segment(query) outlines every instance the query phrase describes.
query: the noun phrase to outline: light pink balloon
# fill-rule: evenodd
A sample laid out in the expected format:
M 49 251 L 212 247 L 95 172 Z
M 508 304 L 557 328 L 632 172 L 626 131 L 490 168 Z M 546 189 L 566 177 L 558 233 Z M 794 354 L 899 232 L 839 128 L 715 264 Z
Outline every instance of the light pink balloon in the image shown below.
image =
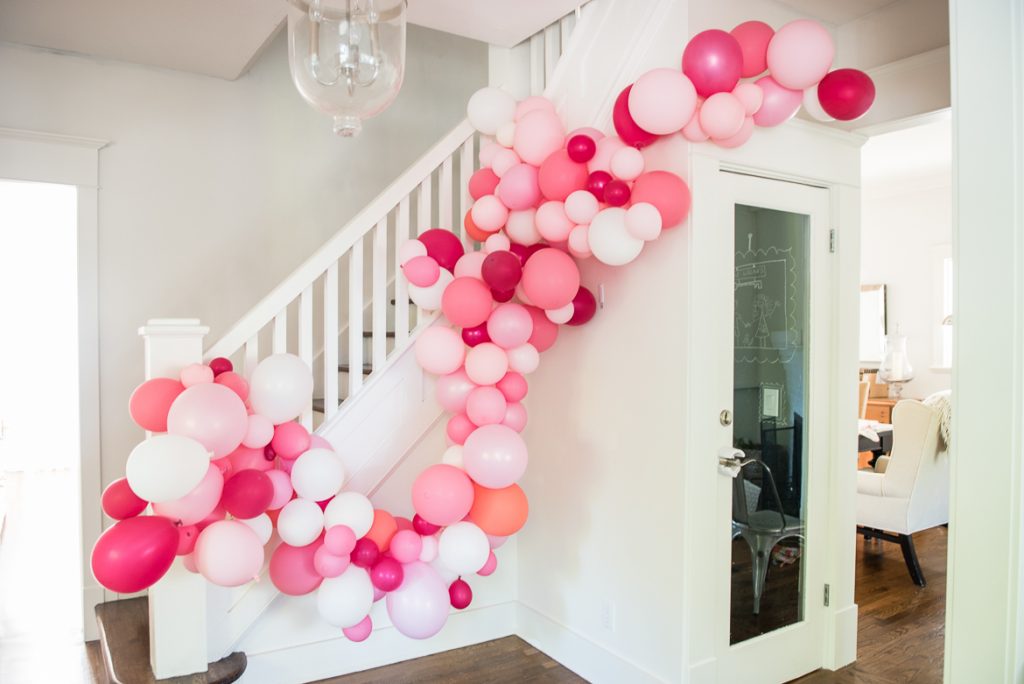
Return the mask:
M 493 343 L 483 343 L 471 348 L 465 358 L 465 369 L 469 379 L 478 385 L 492 385 L 499 381 L 508 370 L 509 360 L 504 349 Z
M 468 417 L 465 413 L 459 413 L 450 418 L 446 426 L 446 435 L 452 444 L 463 445 L 466 439 L 477 427 Z
M 495 194 L 505 207 L 511 210 L 522 210 L 533 207 L 540 201 L 541 193 L 538 181 L 538 168 L 529 164 L 519 163 L 508 170 L 503 174 L 495 190 Z
M 276 510 L 281 508 L 289 502 L 292 498 L 293 490 L 289 473 L 282 470 L 275 470 L 266 471 L 266 476 L 270 479 L 273 486 L 274 493 L 270 503 L 267 507 L 270 510 Z
M 667 135 L 681 130 L 694 114 L 697 101 L 697 93 L 691 80 L 678 69 L 658 68 L 647 72 L 638 79 L 629 92 L 628 101 L 629 113 L 640 128 L 656 135 Z
M 565 201 L 564 206 L 565 212 L 568 218 L 576 224 L 589 224 L 599 210 L 599 203 L 597 199 L 591 192 L 584 190 L 580 190 L 569 195 Z
M 481 576 L 488 576 L 494 573 L 497 568 L 498 562 L 493 550 L 488 553 L 488 559 L 480 570 L 476 573 Z
M 258 414 L 253 414 L 248 416 L 247 421 L 247 429 L 246 434 L 242 441 L 242 445 L 249 448 L 260 449 L 270 443 L 274 433 L 274 424 L 267 418 Z
M 729 138 L 721 140 L 715 140 L 715 144 L 724 148 L 733 148 L 738 147 L 748 141 L 752 135 L 755 127 L 753 118 L 748 116 L 744 120 L 743 126 L 737 133 Z
M 507 408 L 507 403 L 501 391 L 492 386 L 474 388 L 467 399 L 466 414 L 470 421 L 478 426 L 497 424 L 503 422 Z
M 743 104 L 732 93 L 720 92 L 712 95 L 705 101 L 700 110 L 700 126 L 712 139 L 724 139 L 735 135 L 742 127 L 746 113 Z
M 503 148 L 496 153 L 493 158 L 490 166 L 497 177 L 501 178 L 514 167 L 520 165 L 521 160 L 518 154 L 513 150 Z
M 521 101 L 517 104 L 515 116 L 515 121 L 518 122 L 526 115 L 534 111 L 545 111 L 555 113 L 555 106 L 550 100 L 542 96 L 530 96 Z
M 180 382 L 187 388 L 195 385 L 214 382 L 214 374 L 212 369 L 208 366 L 198 363 L 194 363 L 186 366 L 180 371 Z
M 755 82 L 763 92 L 763 101 L 761 107 L 753 116 L 753 121 L 757 126 L 766 127 L 776 126 L 788 120 L 794 116 L 802 104 L 803 94 L 801 90 L 788 89 L 779 84 L 772 76 L 765 76 Z
M 415 257 L 427 255 L 427 249 L 425 244 L 415 238 L 404 241 L 399 248 L 398 255 L 399 263 L 404 264 Z
M 574 224 L 566 215 L 563 202 L 559 201 L 546 201 L 538 208 L 535 217 L 536 227 L 541 236 L 550 242 L 558 242 L 566 240 Z
M 401 530 L 392 537 L 389 547 L 389 551 L 396 560 L 403 564 L 418 560 L 422 550 L 422 541 L 420 535 L 412 530 Z
M 264 455 L 265 451 L 264 448 L 249 448 L 241 446 L 227 457 L 231 465 L 230 471 L 225 476 L 225 480 L 229 479 L 233 474 L 243 470 L 252 469 L 263 471 L 267 471 L 273 468 L 273 463 L 267 461 Z
M 505 231 L 509 238 L 516 243 L 525 246 L 530 246 L 541 241 L 540 233 L 537 230 L 535 223 L 536 209 L 527 209 L 520 211 L 511 211 L 505 227 Z
M 707 140 L 709 136 L 703 129 L 700 124 L 699 108 L 695 115 L 682 130 L 683 137 L 690 142 L 697 143 L 703 142 Z
M 168 432 L 192 438 L 200 443 L 217 458 L 227 456 L 240 445 L 248 430 L 248 414 L 244 404 L 235 392 L 225 386 L 213 383 L 205 383 L 186 388 L 172 403 L 168 415 Z
M 455 266 L 454 273 L 454 277 L 470 277 L 478 279 L 482 279 L 481 268 L 486 255 L 483 251 L 476 251 L 474 252 L 468 252 L 461 257 L 459 259 Z
M 366 640 L 371 635 L 373 628 L 372 618 L 368 614 L 364 619 L 354 626 L 343 628 L 343 634 L 351 641 L 358 643 Z M 375 587 L 375 592 L 377 591 Z
M 481 145 L 479 156 L 479 160 L 482 167 L 490 167 L 496 155 L 505 148 L 492 140 Z
M 450 600 L 446 584 L 432 567 L 419 561 L 404 565 L 404 580 L 401 586 L 387 595 L 386 603 L 388 613 L 395 628 L 402 634 L 408 637 L 418 639 L 426 639 L 438 633 L 446 622 L 450 609 Z
M 790 22 L 777 30 L 768 45 L 767 54 L 767 65 L 771 75 L 777 83 L 786 88 L 801 91 L 820 82 L 829 71 L 835 55 L 834 43 L 827 29 L 817 22 L 807 19 L 801 19 Z
M 184 568 L 188 571 L 194 574 L 200 574 L 196 563 L 196 559 L 194 551 L 193 552 L 182 556 L 182 563 Z
M 464 369 L 460 367 L 457 371 L 439 377 L 435 384 L 435 395 L 442 408 L 451 413 L 460 413 L 465 411 L 466 402 L 470 393 L 478 386 L 468 378 Z
M 764 93 L 756 83 L 745 82 L 737 85 L 732 94 L 742 103 L 747 116 L 753 116 L 761 106 L 764 99 Z
M 200 484 L 182 498 L 170 501 L 152 504 L 154 514 L 167 518 L 179 525 L 186 526 L 193 525 L 203 520 L 216 508 L 223 490 L 224 479 L 219 468 L 211 463 L 206 474 Z
M 504 226 L 507 221 L 509 210 L 495 195 L 485 195 L 476 201 L 471 208 L 471 217 L 475 225 L 486 232 L 495 232 Z
M 627 209 L 625 217 L 625 226 L 630 235 L 638 239 L 648 241 L 656 239 L 660 236 L 662 229 L 662 218 L 660 212 L 653 204 L 642 202 L 633 205 Z
M 231 587 L 239 586 L 257 578 L 264 562 L 264 548 L 255 532 L 245 524 L 234 520 L 223 520 L 210 524 L 200 533 L 195 546 L 196 565 L 202 575 L 211 582 L 220 586 Z
M 528 310 L 520 304 L 512 303 L 504 303 L 496 307 L 492 312 L 487 322 L 487 332 L 492 342 L 505 349 L 509 349 L 522 345 L 528 341 L 533 332 L 533 320 Z
M 429 287 L 438 281 L 440 274 L 440 267 L 435 259 L 428 256 L 419 256 L 411 259 L 401 266 L 402 272 L 409 282 L 419 287 Z
M 451 328 L 436 325 L 422 332 L 415 345 L 415 352 L 418 363 L 426 371 L 436 375 L 443 375 L 454 372 L 461 367 L 466 355 L 464 342 L 459 334 Z
M 426 468 L 414 481 L 412 489 L 412 499 L 413 507 L 417 514 L 429 523 L 440 526 L 447 526 L 462 520 L 470 511 L 474 497 L 473 485 L 467 474 L 459 468 L 445 464 L 439 464 Z
M 344 556 L 350 554 L 356 546 L 357 540 L 356 536 L 352 529 L 346 525 L 340 524 L 333 525 L 326 530 L 324 538 L 324 545 L 333 555 Z
M 473 480 L 482 486 L 494 489 L 501 489 L 509 486 L 518 481 L 525 471 L 528 461 L 528 455 L 526 445 L 521 436 L 512 428 L 498 423 L 479 427 L 467 438 L 463 451 L 465 470 Z
M 521 374 L 528 374 L 536 370 L 539 365 L 539 353 L 535 347 L 531 344 L 527 343 L 511 350 L 507 351 L 508 367 Z
M 617 136 L 611 135 L 598 140 L 596 144 L 597 149 L 594 156 L 587 164 L 589 172 L 600 171 L 610 172 L 611 159 L 616 152 L 628 146 Z
M 525 407 L 519 402 L 508 403 L 506 412 L 502 424 L 520 433 L 525 427 L 527 422 L 527 413 Z
M 335 555 L 324 545 L 316 549 L 313 559 L 314 567 L 317 573 L 325 578 L 330 578 L 337 577 L 344 573 L 350 564 L 350 559 L 348 555 Z
M 505 251 L 509 250 L 511 243 L 508 237 L 500 232 L 489 236 L 484 243 L 484 252 L 489 254 L 489 253 L 497 251 Z
M 567 246 L 571 255 L 579 259 L 586 259 L 593 255 L 589 243 L 589 225 L 578 225 L 571 231 L 567 241 Z
M 487 534 L 488 539 L 491 550 L 499 548 L 507 542 L 509 538 L 508 536 L 499 536 Z
M 601 131 L 592 127 L 582 127 L 573 130 L 566 136 L 567 140 L 577 135 L 584 135 L 589 137 L 596 142 L 605 137 L 605 134 Z
M 548 156 L 563 146 L 565 138 L 565 130 L 558 116 L 552 111 L 539 109 L 526 114 L 517 122 L 513 144 L 513 148 L 523 161 L 538 167 L 542 164 Z
M 310 448 L 319 448 L 326 449 L 331 451 L 335 451 L 333 444 L 323 437 L 315 433 L 310 435 Z
M 644 170 L 644 157 L 640 150 L 632 147 L 627 147 L 616 152 L 613 156 L 611 162 L 611 171 L 612 175 L 620 180 L 627 181 L 633 180 L 642 174 Z

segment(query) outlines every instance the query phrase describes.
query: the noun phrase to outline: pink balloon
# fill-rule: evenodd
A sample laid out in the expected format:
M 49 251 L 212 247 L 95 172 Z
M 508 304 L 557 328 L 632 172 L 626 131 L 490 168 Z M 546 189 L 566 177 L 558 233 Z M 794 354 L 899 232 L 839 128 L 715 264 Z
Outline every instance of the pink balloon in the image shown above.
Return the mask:
M 517 105 L 514 119 L 517 123 L 526 115 L 534 111 L 544 111 L 554 113 L 555 109 L 554 104 L 548 99 L 542 96 L 530 96 L 520 101 Z
M 261 449 L 271 442 L 274 434 L 274 425 L 269 419 L 259 414 L 250 414 L 247 420 L 247 429 L 246 434 L 242 441 L 242 446 L 249 448 Z
M 471 197 L 475 200 L 485 195 L 494 194 L 495 190 L 499 183 L 499 177 L 489 168 L 481 168 L 472 175 L 469 182 L 468 187 Z
M 93 548 L 91 558 L 91 566 L 94 577 L 103 586 L 112 591 L 120 593 L 133 593 L 147 588 L 162 578 L 173 562 L 179 545 L 179 534 L 173 523 L 165 518 L 156 516 L 140 516 L 119 521 L 102 533 Z
M 835 53 L 834 43 L 827 29 L 817 22 L 809 19 L 800 19 L 788 23 L 780 28 L 774 35 L 768 45 L 766 56 L 767 65 L 773 79 L 784 88 L 800 91 L 817 84 L 824 78 L 832 64 Z
M 585 259 L 593 255 L 589 244 L 589 225 L 577 225 L 570 233 L 566 245 L 570 255 L 578 259 Z
M 473 597 L 472 590 L 469 584 L 460 578 L 452 582 L 449 587 L 449 597 L 451 606 L 459 610 L 463 609 L 469 606 Z
M 646 147 L 656 141 L 659 136 L 640 127 L 630 113 L 628 102 L 630 93 L 633 86 L 632 84 L 621 91 L 613 106 L 613 124 L 617 134 L 623 143 L 638 148 Z M 591 161 L 589 168 L 592 172 L 599 169 L 594 162 L 597 158 Z M 601 148 L 599 143 L 598 150 L 598 157 L 601 153 Z
M 419 534 L 411 530 L 401 530 L 395 534 L 391 541 L 389 549 L 394 559 L 401 563 L 407 563 L 412 562 L 418 559 L 422 550 L 422 540 Z
M 401 563 L 393 557 L 383 556 L 374 564 L 370 570 L 370 575 L 371 581 L 374 586 L 382 591 L 388 592 L 393 591 L 401 586 L 404 576 L 403 568 Z
M 555 344 L 557 339 L 559 326 L 548 319 L 543 310 L 535 306 L 526 306 L 533 320 L 533 331 L 528 342 L 532 345 L 540 352 L 545 351 Z
M 755 127 L 753 118 L 749 116 L 744 119 L 743 124 L 738 132 L 729 138 L 713 141 L 719 146 L 725 148 L 733 148 L 738 147 L 746 142 L 752 135 Z
M 404 241 L 398 248 L 398 258 L 399 264 L 403 264 L 418 256 L 427 256 L 427 250 L 426 245 L 417 239 L 410 239 Z
M 176 554 L 178 556 L 183 556 L 191 554 L 194 550 L 195 545 L 199 532 L 197 525 L 190 525 L 188 526 L 181 526 L 177 527 L 179 535 L 179 542 Z
M 469 277 L 482 279 L 482 275 L 481 271 L 483 262 L 488 255 L 481 251 L 467 252 L 464 256 L 460 258 L 455 268 L 454 274 L 456 278 L 463 277 Z
M 733 94 L 742 104 L 747 116 L 753 116 L 760 108 L 763 102 L 764 94 L 760 87 L 754 83 L 739 83 L 734 90 Z
M 344 573 L 350 564 L 350 559 L 348 555 L 335 555 L 324 545 L 316 549 L 313 556 L 313 561 L 315 572 L 325 578 L 332 578 L 337 577 Z
M 271 470 L 266 473 L 271 482 L 273 489 L 273 496 L 266 510 L 276 510 L 281 508 L 291 500 L 293 491 L 289 474 L 281 470 Z
M 477 387 L 466 374 L 464 369 L 460 369 L 455 372 L 439 377 L 435 384 L 435 395 L 444 410 L 453 413 L 460 413 L 464 411 L 469 394 Z
M 541 191 L 539 184 L 537 167 L 523 163 L 519 163 L 505 172 L 493 193 L 504 206 L 511 210 L 521 210 L 533 207 L 540 201 Z M 501 225 L 508 221 L 506 216 Z
M 236 472 L 223 486 L 222 504 L 229 514 L 238 519 L 248 519 L 258 516 L 266 510 L 274 498 L 274 485 L 266 474 L 260 470 L 247 469 Z
M 490 167 L 494 158 L 503 148 L 503 146 L 494 141 L 487 142 L 481 141 L 481 145 L 478 157 L 482 167 Z
M 303 547 L 296 547 L 283 543 L 278 546 L 272 554 L 269 566 L 269 574 L 272 582 L 277 589 L 286 595 L 297 596 L 308 594 L 318 588 L 324 578 L 317 570 L 315 564 L 315 556 L 317 549 L 321 546 L 318 541 Z
M 610 172 L 611 168 L 611 160 L 614 155 L 621 150 L 630 147 L 622 139 L 617 136 L 608 136 L 598 141 L 597 146 L 597 150 L 594 156 L 588 164 L 588 171 L 592 173 L 597 171 Z
M 702 130 L 700 123 L 699 108 L 697 113 L 683 129 L 682 134 L 685 139 L 691 142 L 698 143 L 706 141 L 709 136 Z
M 413 526 L 412 522 L 409 518 L 401 516 L 394 516 L 398 531 L 413 530 Z
M 514 371 L 524 374 L 528 374 L 536 370 L 539 364 L 539 352 L 531 345 L 528 343 L 507 351 L 508 363 L 508 368 Z
M 180 378 L 182 383 L 185 388 L 200 384 L 210 383 L 214 382 L 215 377 L 212 369 L 205 365 L 200 363 L 195 363 L 185 366 L 180 373 Z
M 743 61 L 741 72 L 741 78 L 751 78 L 759 75 L 767 69 L 766 55 L 769 43 L 774 35 L 774 31 L 770 25 L 760 21 L 753 20 L 739 24 L 730 32 L 740 45 Z
M 427 250 L 427 255 L 434 259 L 441 267 L 451 272 L 458 260 L 465 252 L 461 242 L 457 236 L 449 230 L 436 228 L 425 231 L 418 236 L 418 241 L 424 244 Z
M 309 431 L 303 426 L 296 422 L 288 422 L 276 426 L 271 444 L 275 452 L 279 457 L 290 460 L 298 458 L 301 454 L 310 449 L 311 439 Z
M 460 413 L 451 417 L 446 426 L 446 435 L 452 443 L 462 445 L 465 440 L 477 427 L 464 413 Z
M 566 197 L 574 191 L 583 189 L 586 185 L 588 174 L 588 165 L 573 160 L 566 149 L 558 149 L 546 158 L 539 168 L 538 180 L 540 192 L 549 200 L 555 200 L 564 201 Z M 527 206 L 537 206 L 535 202 Z M 524 206 L 519 208 L 528 208 Z
M 171 405 L 185 389 L 184 385 L 177 379 L 167 378 L 154 378 L 139 385 L 133 392 L 129 400 L 129 412 L 133 420 L 144 429 L 156 432 L 167 432 L 167 418 Z
M 364 619 L 354 626 L 343 628 L 343 634 L 351 641 L 357 643 L 364 641 L 371 635 L 373 628 L 372 618 L 368 614 Z
M 509 486 L 518 481 L 525 471 L 528 461 L 527 448 L 521 436 L 512 428 L 499 424 L 481 426 L 471 434 L 464 445 L 463 454 L 465 470 L 474 481 L 482 486 L 493 489 L 501 489 Z
M 481 576 L 490 576 L 497 568 L 498 562 L 495 554 L 490 550 L 487 560 L 482 568 L 476 573 Z
M 572 300 L 579 288 L 580 282 L 579 270 L 571 257 L 562 251 L 550 247 L 539 251 L 531 257 L 524 267 L 522 282 L 526 294 L 532 303 L 543 309 L 557 309 L 563 307 Z
M 227 456 L 240 445 L 248 430 L 248 415 L 244 404 L 235 392 L 221 385 L 210 383 L 191 386 L 180 394 L 171 406 L 167 417 L 168 432 L 192 438 L 199 442 L 217 458 Z
M 203 520 L 215 510 L 220 500 L 224 485 L 224 478 L 217 466 L 212 463 L 202 481 L 190 492 L 183 497 L 175 500 L 153 504 L 153 514 L 167 518 L 176 524 L 188 526 L 197 524 Z
M 249 385 L 247 380 L 240 375 L 231 371 L 227 371 L 216 376 L 214 382 L 229 388 L 236 393 L 243 402 L 248 401 L 249 389 Z
M 260 449 L 252 449 L 241 446 L 227 457 L 231 464 L 231 468 L 225 479 L 229 479 L 234 474 L 243 470 L 250 469 L 265 471 L 272 469 L 273 465 L 272 461 L 268 461 L 265 456 L 265 450 L 267 447 Z
M 683 73 L 691 79 L 698 95 L 706 97 L 718 92 L 731 92 L 739 80 L 743 65 L 743 52 L 736 38 L 724 31 L 717 29 L 710 29 L 699 33 L 691 39 L 684 50 L 682 62 Z
M 855 69 L 838 69 L 827 74 L 818 85 L 817 94 L 820 104 L 827 114 L 838 120 L 845 121 L 857 119 L 868 111 L 875 98 L 875 87 L 871 78 L 863 72 Z
M 335 450 L 333 444 L 318 434 L 310 434 L 310 448 L 321 448 L 333 451 Z
M 773 127 L 785 122 L 794 116 L 802 104 L 803 95 L 802 91 L 789 89 L 782 86 L 771 76 L 765 76 L 755 82 L 763 92 L 763 101 L 761 107 L 753 116 L 754 123 L 758 126 L 765 127 Z
M 324 545 L 330 553 L 340 556 L 347 556 L 353 551 L 356 545 L 357 539 L 351 528 L 346 525 L 333 525 L 326 530 L 324 538 Z
M 447 619 L 450 607 L 450 598 L 446 584 L 432 567 L 419 561 L 404 565 L 405 578 L 402 586 L 387 595 L 386 603 L 388 614 L 397 630 L 407 637 L 418 639 L 426 639 L 440 631 Z
M 483 247 L 488 254 L 500 252 L 507 253 L 511 246 L 511 242 L 507 236 L 502 232 L 498 232 L 488 237 L 485 241 Z
M 474 493 L 472 482 L 463 470 L 446 464 L 438 464 L 427 468 L 416 479 L 412 488 L 412 502 L 417 515 L 427 522 L 439 526 L 446 526 L 462 520 L 468 513 L 473 503 Z
M 488 539 L 491 550 L 499 548 L 504 545 L 507 541 L 509 537 L 505 536 L 499 536 L 487 534 Z
M 432 258 L 428 256 L 419 256 L 411 259 L 401 266 L 402 273 L 410 283 L 419 287 L 429 287 L 437 282 L 440 276 L 440 268 L 437 262 Z
M 705 101 L 700 110 L 700 120 L 701 128 L 713 139 L 724 139 L 729 138 L 739 132 L 743 125 L 746 113 L 743 103 L 731 93 L 725 92 L 720 92 L 712 95 Z
M 437 375 L 444 375 L 458 370 L 462 365 L 466 355 L 465 346 L 459 334 L 451 328 L 435 325 L 423 331 L 415 344 L 415 353 L 417 361 L 422 368 L 428 372 Z
M 493 301 L 489 288 L 480 280 L 473 278 L 463 277 L 454 279 L 445 289 L 442 298 L 442 311 L 448 320 L 454 325 L 460 327 L 472 327 L 484 323 L 488 318 L 491 312 Z
M 521 159 L 515 151 L 503 148 L 496 153 L 491 163 L 491 167 L 495 174 L 500 178 L 507 172 L 517 165 L 521 163 Z
M 487 387 L 475 388 L 470 394 L 467 401 L 466 414 L 470 421 L 479 427 L 492 424 L 501 423 L 505 416 L 507 407 L 507 403 L 502 392 L 494 387 Z
M 517 432 L 522 432 L 526 425 L 527 421 L 527 413 L 525 408 L 521 403 L 516 402 L 507 404 L 506 413 L 501 423 Z
M 633 204 L 649 203 L 655 206 L 662 215 L 662 229 L 668 229 L 678 225 L 684 220 L 690 209 L 691 197 L 688 185 L 678 176 L 668 171 L 653 171 L 642 174 L 634 183 L 631 197 Z
M 507 221 L 509 212 L 508 208 L 495 195 L 487 195 L 475 201 L 471 209 L 471 218 L 475 225 L 480 229 L 488 233 L 497 231 L 504 226 Z
M 505 349 L 513 348 L 528 342 L 533 332 L 533 319 L 527 309 L 521 305 L 513 303 L 501 304 L 492 311 L 487 323 L 487 334 L 491 341 Z
M 256 534 L 250 527 L 236 520 L 223 520 L 212 524 L 205 528 L 198 537 L 194 551 L 199 571 L 207 580 L 220 586 L 231 587 L 240 586 L 257 578 L 264 561 L 264 548 Z
M 465 358 L 465 368 L 468 378 L 478 385 L 490 385 L 495 383 L 503 377 L 508 369 L 508 359 L 505 351 L 493 343 L 483 343 L 471 349 Z
M 516 125 L 514 137 L 513 148 L 523 161 L 538 167 L 554 152 L 562 147 L 565 140 L 565 130 L 560 119 L 552 110 L 538 109 L 524 115 Z
M 543 238 L 551 243 L 565 241 L 575 224 L 565 215 L 564 204 L 560 201 L 547 201 L 538 208 L 535 217 L 535 223 L 538 231 Z
M 110 483 L 103 492 L 101 498 L 101 507 L 108 516 L 116 520 L 121 520 L 137 516 L 145 510 L 147 502 L 136 495 L 131 489 L 126 478 L 121 478 Z
M 526 379 L 521 374 L 514 372 L 509 372 L 498 382 L 496 386 L 503 394 L 508 402 L 512 403 L 519 402 L 526 396 L 528 389 L 528 385 Z
M 644 130 L 657 135 L 668 135 L 681 130 L 692 117 L 695 111 L 697 102 L 697 93 L 693 84 L 687 76 L 676 69 L 658 68 L 647 72 L 638 79 L 631 89 L 628 98 L 629 112 L 636 124 Z

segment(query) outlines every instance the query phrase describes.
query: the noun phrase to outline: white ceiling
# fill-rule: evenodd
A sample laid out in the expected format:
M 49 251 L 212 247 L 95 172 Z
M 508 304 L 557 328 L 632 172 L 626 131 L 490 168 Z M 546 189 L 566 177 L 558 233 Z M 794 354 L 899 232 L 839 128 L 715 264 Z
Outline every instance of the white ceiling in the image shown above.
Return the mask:
M 947 111 L 929 117 L 926 123 L 872 136 L 863 146 L 861 168 L 864 187 L 866 191 L 912 181 L 932 178 L 942 174 L 950 174 L 952 167 L 952 141 L 951 114 Z
M 781 4 L 785 5 L 804 15 L 835 25 L 839 25 L 854 20 L 897 1 L 898 0 L 777 0 Z

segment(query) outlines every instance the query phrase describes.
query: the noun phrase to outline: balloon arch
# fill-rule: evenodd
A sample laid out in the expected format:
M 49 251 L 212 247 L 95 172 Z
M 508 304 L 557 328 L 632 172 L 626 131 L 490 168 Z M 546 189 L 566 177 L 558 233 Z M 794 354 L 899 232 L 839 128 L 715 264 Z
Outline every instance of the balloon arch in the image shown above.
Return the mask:
M 589 128 L 567 133 L 551 101 L 539 96 L 518 101 L 495 87 L 477 91 L 468 102 L 468 119 L 481 134 L 494 137 L 480 149 L 481 168 L 468 182 L 474 204 L 465 217 L 465 231 L 484 248 L 467 254 L 453 232 L 434 228 L 398 248 L 411 299 L 421 308 L 442 311 L 449 324 L 425 329 L 415 343 L 415 357 L 425 371 L 437 375 L 436 398 L 450 415 L 443 461 L 422 471 L 412 487 L 412 520 L 376 508 L 360 493 L 343 490 L 346 472 L 332 445 L 295 422 L 314 390 L 311 370 L 294 355 L 274 355 L 261 362 L 246 380 L 223 358 L 182 368 L 179 378 L 155 378 L 140 385 L 129 400 L 130 415 L 139 426 L 156 434 L 133 449 L 123 477 L 103 492 L 102 509 L 118 522 L 104 532 L 92 552 L 92 570 L 100 584 L 121 594 L 142 590 L 159 580 L 179 555 L 188 569 L 221 586 L 238 586 L 253 580 L 264 566 L 264 549 L 275 530 L 281 541 L 269 560 L 270 581 L 286 595 L 316 593 L 320 615 L 355 642 L 370 636 L 370 607 L 383 597 L 395 628 L 411 638 L 428 638 L 442 629 L 451 608 L 465 609 L 473 598 L 467 576 L 492 574 L 498 565 L 494 551 L 527 522 L 528 502 L 517 482 L 527 467 L 527 448 L 520 434 L 526 423 L 527 376 L 538 367 L 540 354 L 555 343 L 560 325 L 584 325 L 596 314 L 595 297 L 581 282 L 576 261 L 591 258 L 615 267 L 633 261 L 647 244 L 683 222 L 691 206 L 687 183 L 671 172 L 645 169 L 644 148 L 665 135 L 732 148 L 745 142 L 757 127 L 779 126 L 803 106 L 814 118 L 851 120 L 864 114 L 874 99 L 874 86 L 867 75 L 853 69 L 830 70 L 835 49 L 827 30 L 811 20 L 797 20 L 775 31 L 761 21 L 747 21 L 730 31 L 710 30 L 697 34 L 684 49 L 681 68 L 654 68 L 622 91 L 614 105 L 614 136 Z

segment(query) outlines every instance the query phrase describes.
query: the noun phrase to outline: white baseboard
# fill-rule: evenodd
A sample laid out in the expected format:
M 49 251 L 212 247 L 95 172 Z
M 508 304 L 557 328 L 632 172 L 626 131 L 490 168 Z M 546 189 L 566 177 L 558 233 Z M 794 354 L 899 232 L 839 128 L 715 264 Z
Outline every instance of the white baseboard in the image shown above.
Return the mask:
M 857 653 L 858 607 L 855 603 L 835 611 L 833 618 L 833 634 L 834 640 L 824 660 L 823 666 L 827 669 L 835 670 L 845 666 L 855 661 Z
M 690 684 L 715 684 L 717 677 L 717 658 L 709 658 L 689 666 L 687 682 Z
M 529 607 L 517 602 L 517 635 L 558 662 L 585 679 L 596 684 L 635 684 L 656 683 L 664 681 L 641 667 L 614 653 Z

